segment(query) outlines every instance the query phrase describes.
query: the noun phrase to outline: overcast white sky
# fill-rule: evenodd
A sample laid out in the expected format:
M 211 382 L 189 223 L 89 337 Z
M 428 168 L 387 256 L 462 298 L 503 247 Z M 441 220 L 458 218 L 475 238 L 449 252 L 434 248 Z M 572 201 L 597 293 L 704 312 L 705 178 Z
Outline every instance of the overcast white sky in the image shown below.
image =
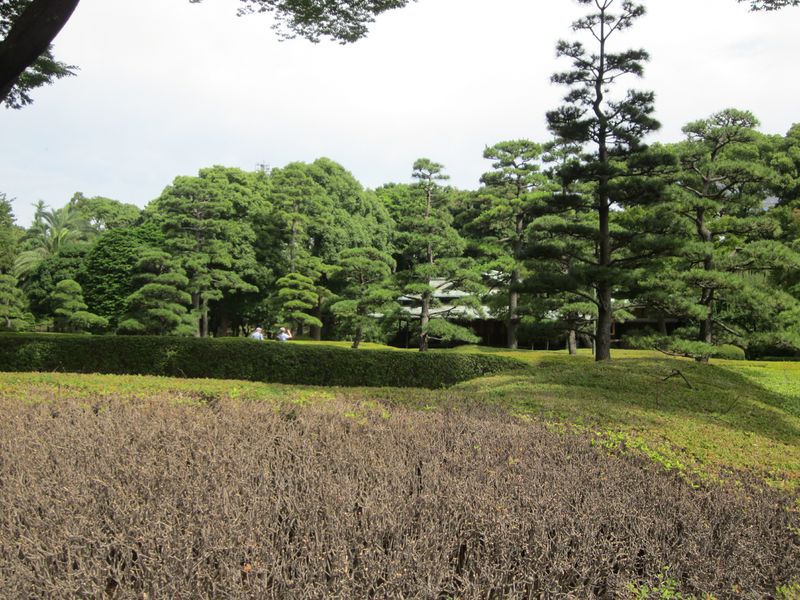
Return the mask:
M 144 206 L 178 175 L 193 175 L 200 168 L 217 164 L 253 170 L 259 162 L 275 167 L 326 156 L 340 163 L 367 187 L 410 180 L 412 162 L 422 155 L 444 164 L 454 185 L 473 190 L 489 164 L 480 157 L 484 147 L 506 139 L 548 140 L 544 112 L 558 105 L 564 89 L 549 82 L 552 72 L 568 68 L 568 60 L 555 60 L 555 41 L 574 37 L 568 26 L 585 11 L 573 0 L 425 0 L 379 17 L 367 38 L 353 45 L 276 40 L 268 15 L 235 16 L 236 0 L 206 0 L 200 5 L 183 0 L 84 0 L 55 42 L 58 59 L 80 66 L 79 75 L 35 92 L 35 104 L 19 111 L 0 109 L 0 190 L 13 198 L 18 224 L 30 224 L 33 202 L 39 199 L 56 208 L 64 205 L 74 192 L 101 195 Z M 657 92 L 657 116 L 664 126 L 653 140 L 676 141 L 684 124 L 730 106 L 752 110 L 761 120 L 763 132 L 784 134 L 800 117 L 800 51 L 800 9 L 754 14 L 734 0 L 644 0 L 649 14 L 616 41 L 616 48 L 645 47 L 652 56 L 644 80 L 624 84 Z

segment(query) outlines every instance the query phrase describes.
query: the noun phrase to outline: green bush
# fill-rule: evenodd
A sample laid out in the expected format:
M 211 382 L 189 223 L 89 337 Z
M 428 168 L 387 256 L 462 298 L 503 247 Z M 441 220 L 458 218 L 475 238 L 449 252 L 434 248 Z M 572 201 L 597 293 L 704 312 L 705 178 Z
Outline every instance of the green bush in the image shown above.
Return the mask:
M 717 347 L 712 356 L 716 358 L 731 360 L 746 360 L 745 352 L 742 348 L 732 345 L 722 345 Z
M 320 345 L 254 341 L 238 338 L 204 339 L 157 336 L 88 336 L 60 334 L 1 334 L 0 339 L 0 371 L 58 371 L 90 373 L 157 375 L 196 378 L 236 379 L 293 384 L 351 386 L 379 386 L 439 388 L 491 373 L 525 367 L 520 361 L 505 357 L 477 354 L 424 353 L 372 350 L 354 350 Z

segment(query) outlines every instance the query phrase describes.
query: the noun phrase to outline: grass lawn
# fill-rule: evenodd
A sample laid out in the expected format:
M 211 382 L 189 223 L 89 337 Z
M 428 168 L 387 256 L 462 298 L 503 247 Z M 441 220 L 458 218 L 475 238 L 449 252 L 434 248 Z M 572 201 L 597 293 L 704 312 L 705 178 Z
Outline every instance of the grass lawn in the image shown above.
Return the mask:
M 781 488 L 796 491 L 800 477 L 800 363 L 714 360 L 709 366 L 645 351 L 616 351 L 611 363 L 594 363 L 588 351 L 572 358 L 563 352 L 489 350 L 472 346 L 454 349 L 446 352 L 489 352 L 514 357 L 531 365 L 529 369 L 469 381 L 445 390 L 381 388 L 328 388 L 217 380 L 194 380 L 139 376 L 111 376 L 52 373 L 0 373 L 0 395 L 29 401 L 55 401 L 61 398 L 85 398 L 87 404 L 131 397 L 144 398 L 162 397 L 169 401 L 203 403 L 222 398 L 303 404 L 311 402 L 344 401 L 352 406 L 353 417 L 373 411 L 391 411 L 392 405 L 401 404 L 427 410 L 474 402 L 509 410 L 525 419 L 543 420 L 559 427 L 597 435 L 597 443 L 613 448 L 633 448 L 667 467 L 706 477 L 751 472 Z M 677 368 L 692 387 L 680 377 L 669 377 Z M 364 349 L 385 347 L 369 344 Z

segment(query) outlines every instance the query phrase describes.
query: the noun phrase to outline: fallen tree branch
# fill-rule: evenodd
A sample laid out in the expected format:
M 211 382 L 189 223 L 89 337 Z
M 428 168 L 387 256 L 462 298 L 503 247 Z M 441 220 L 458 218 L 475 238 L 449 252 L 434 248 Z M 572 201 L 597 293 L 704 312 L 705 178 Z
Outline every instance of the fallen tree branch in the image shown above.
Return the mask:
M 695 389 L 688 380 L 682 373 L 679 369 L 673 369 L 670 375 L 662 379 L 662 382 L 677 376 L 681 377 L 690 389 Z

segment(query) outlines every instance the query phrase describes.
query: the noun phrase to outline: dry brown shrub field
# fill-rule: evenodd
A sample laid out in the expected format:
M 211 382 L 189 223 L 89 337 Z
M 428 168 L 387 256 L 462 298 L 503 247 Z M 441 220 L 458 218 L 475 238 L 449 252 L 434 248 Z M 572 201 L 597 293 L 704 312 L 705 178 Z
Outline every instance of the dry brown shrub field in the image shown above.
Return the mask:
M 634 456 L 609 453 L 586 439 L 483 409 L 421 411 L 333 401 L 306 406 L 215 399 L 201 406 L 154 400 L 81 401 L 64 399 L 33 403 L 1 398 L 0 443 L 0 598 L 631 598 L 629 584 L 651 583 L 666 566 L 683 594 L 765 598 L 800 574 L 797 516 L 777 493 L 755 485 L 696 487 Z

